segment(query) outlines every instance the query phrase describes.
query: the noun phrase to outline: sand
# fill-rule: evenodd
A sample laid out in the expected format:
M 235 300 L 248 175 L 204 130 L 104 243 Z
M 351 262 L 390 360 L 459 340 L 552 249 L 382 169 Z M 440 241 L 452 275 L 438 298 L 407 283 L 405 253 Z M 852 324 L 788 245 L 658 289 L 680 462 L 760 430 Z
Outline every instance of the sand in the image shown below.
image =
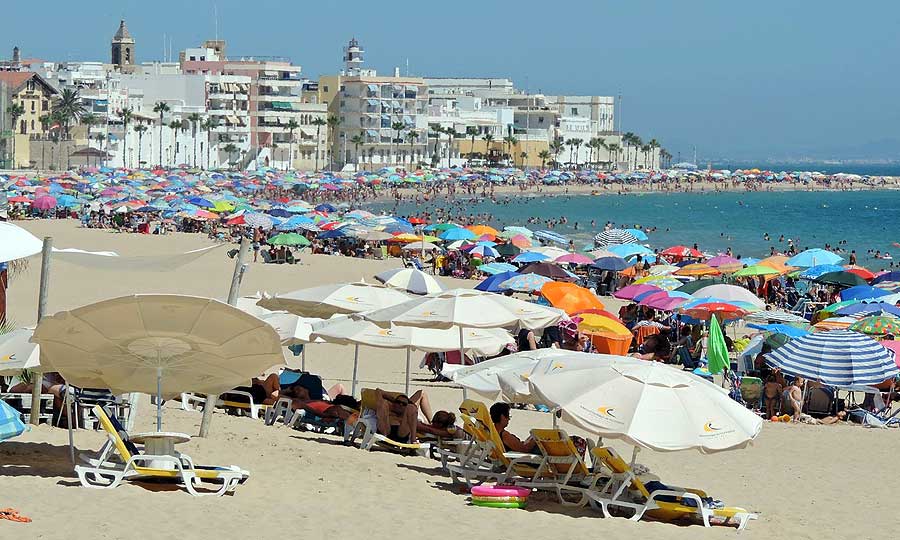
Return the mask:
M 202 464 L 237 465 L 251 472 L 251 479 L 231 496 L 194 498 L 179 488 L 129 483 L 110 491 L 80 488 L 68 460 L 65 431 L 44 426 L 0 445 L 0 508 L 13 507 L 34 520 L 30 525 L 0 521 L 0 538 L 82 539 L 157 538 L 276 538 L 324 536 L 388 538 L 517 537 L 634 539 L 730 538 L 734 530 L 604 518 L 589 509 L 564 508 L 546 496 L 537 496 L 525 511 L 471 507 L 434 460 L 343 447 L 337 437 L 305 433 L 216 412 L 209 439 L 195 438 L 179 448 Z M 693 452 L 661 454 L 644 450 L 637 458 L 667 483 L 704 489 L 718 499 L 761 513 L 742 535 L 748 538 L 876 538 L 890 534 L 898 507 L 892 485 L 898 433 L 845 426 L 766 425 L 755 443 L 745 450 L 706 456 Z M 168 292 L 225 297 L 233 264 L 218 250 L 172 273 L 136 273 L 127 275 L 89 270 L 63 262 L 53 264 L 48 308 L 51 313 L 111 297 L 140 292 Z M 397 263 L 306 255 L 300 267 L 252 264 L 242 288 L 243 295 L 262 290 L 282 292 L 329 282 L 367 279 Z M 156 237 L 78 229 L 73 222 L 19 222 L 38 236 L 52 234 L 58 247 L 113 250 L 125 255 L 173 253 L 208 245 L 204 237 L 184 235 Z M 405 357 L 402 352 L 363 349 L 360 377 L 364 386 L 402 389 Z M 350 381 L 353 349 L 319 344 L 308 349 L 307 367 L 323 376 L 327 384 Z M 35 322 L 39 260 L 32 259 L 30 269 L 10 282 L 10 316 L 21 325 Z M 415 370 L 413 385 L 427 390 L 437 408 L 455 410 L 461 400 L 461 390 L 428 381 L 428 372 Z M 181 411 L 171 402 L 164 413 L 164 430 L 197 434 L 201 414 Z M 511 431 L 524 437 L 530 427 L 550 426 L 548 414 L 514 410 Z M 98 450 L 105 438 L 99 433 L 80 429 L 74 436 L 80 451 Z M 136 431 L 152 430 L 154 415 L 148 400 L 140 403 Z M 622 454 L 630 451 L 622 445 L 612 443 Z M 565 426 L 574 435 L 580 430 Z

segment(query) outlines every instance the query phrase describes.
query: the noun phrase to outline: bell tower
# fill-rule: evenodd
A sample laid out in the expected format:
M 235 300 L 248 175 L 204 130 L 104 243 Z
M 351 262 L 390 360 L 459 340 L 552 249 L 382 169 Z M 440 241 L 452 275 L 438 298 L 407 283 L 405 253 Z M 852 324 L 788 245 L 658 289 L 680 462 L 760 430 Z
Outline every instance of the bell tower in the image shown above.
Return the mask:
M 124 20 L 121 20 L 118 30 L 114 36 L 111 43 L 111 63 L 120 70 L 127 71 L 135 64 L 135 42 L 128 31 Z

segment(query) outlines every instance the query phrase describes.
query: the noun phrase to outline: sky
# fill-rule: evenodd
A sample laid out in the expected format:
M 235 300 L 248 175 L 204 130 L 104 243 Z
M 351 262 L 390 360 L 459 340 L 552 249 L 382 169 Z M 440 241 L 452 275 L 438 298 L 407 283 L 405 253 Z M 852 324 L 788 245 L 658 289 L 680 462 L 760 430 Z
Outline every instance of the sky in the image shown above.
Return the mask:
M 646 139 L 657 138 L 674 156 L 692 160 L 694 149 L 701 158 L 900 158 L 900 108 L 897 104 L 900 2 L 877 0 L 858 4 L 825 0 L 735 2 L 726 0 L 571 0 L 556 3 L 536 0 L 370 1 L 181 0 L 68 2 L 49 0 L 42 2 L 10 2 L 3 9 L 0 56 L 7 56 L 16 44 L 25 56 L 57 61 L 109 59 L 109 41 L 123 17 L 136 43 L 138 61 L 162 60 L 165 34 L 176 52 L 215 36 L 228 41 L 228 55 L 273 55 L 290 57 L 310 78 L 340 70 L 342 47 L 355 35 L 366 51 L 366 65 L 388 74 L 398 65 L 403 73 L 422 76 L 510 77 L 519 88 L 549 94 L 622 96 L 621 127 Z

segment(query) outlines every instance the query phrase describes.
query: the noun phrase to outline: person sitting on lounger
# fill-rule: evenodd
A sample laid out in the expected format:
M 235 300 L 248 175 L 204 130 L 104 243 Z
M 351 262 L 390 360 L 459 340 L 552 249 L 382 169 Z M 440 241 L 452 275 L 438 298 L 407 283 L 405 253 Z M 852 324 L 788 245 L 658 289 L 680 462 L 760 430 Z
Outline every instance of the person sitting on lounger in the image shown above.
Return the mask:
M 510 451 L 524 453 L 534 453 L 537 449 L 537 442 L 530 437 L 524 441 L 520 439 L 506 430 L 510 420 L 510 407 L 509 403 L 499 402 L 494 404 L 490 408 L 490 416 L 501 439 L 506 449 Z
M 376 388 L 376 404 L 377 432 L 397 442 L 414 444 L 417 440 L 418 417 L 419 409 L 409 398 L 403 394 L 392 395 Z

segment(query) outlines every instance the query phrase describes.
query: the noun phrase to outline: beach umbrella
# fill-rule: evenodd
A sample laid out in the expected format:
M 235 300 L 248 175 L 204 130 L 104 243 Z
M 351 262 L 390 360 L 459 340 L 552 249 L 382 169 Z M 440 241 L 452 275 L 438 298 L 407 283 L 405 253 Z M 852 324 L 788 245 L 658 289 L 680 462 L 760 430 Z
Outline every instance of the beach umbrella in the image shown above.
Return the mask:
M 671 311 L 688 301 L 693 299 L 692 296 L 686 293 L 680 293 L 673 291 L 661 291 L 647 294 L 642 296 L 639 301 L 639 305 L 644 305 L 656 309 L 664 311 Z
M 743 265 L 743 262 L 740 260 L 728 255 L 718 255 L 713 257 L 706 261 L 706 264 L 712 267 L 717 268 L 721 266 L 727 265 L 738 264 Z
M 560 409 L 565 420 L 604 438 L 618 439 L 635 446 L 660 451 L 698 450 L 702 453 L 710 453 L 746 447 L 762 429 L 762 419 L 732 399 L 719 387 L 694 375 L 658 362 L 648 362 L 626 357 L 604 357 L 581 369 L 566 369 L 546 374 L 534 374 L 527 378 L 534 399 L 553 409 Z
M 259 213 L 245 213 L 243 215 L 244 223 L 248 226 L 255 229 L 256 228 L 271 229 L 274 225 L 273 219 L 265 214 Z
M 533 246 L 533 244 L 529 238 L 523 235 L 519 234 L 509 239 L 509 244 L 521 249 L 525 249 Z
M 600 333 L 609 333 L 618 336 L 626 336 L 631 335 L 631 331 L 620 322 L 614 319 L 602 315 L 585 313 L 579 315 L 578 329 L 583 332 L 595 334 Z
M 529 263 L 548 260 L 550 257 L 546 255 L 532 251 L 525 251 L 514 257 L 511 261 L 518 263 Z
M 498 284 L 499 290 L 509 290 L 521 292 L 536 292 L 541 290 L 544 285 L 553 281 L 552 279 L 538 274 L 518 274 Z
M 553 231 L 542 230 L 540 231 L 535 231 L 533 234 L 533 238 L 546 242 L 550 242 L 563 245 L 567 245 L 571 240 L 565 236 Z
M 675 289 L 676 291 L 690 294 L 694 294 L 698 290 L 711 285 L 717 285 L 726 283 L 722 278 L 708 278 L 688 282 Z
M 661 255 L 671 257 L 685 257 L 698 258 L 702 257 L 702 253 L 696 249 L 681 245 L 677 245 L 665 249 L 659 254 Z
M 47 195 L 36 197 L 32 204 L 32 207 L 39 210 L 47 210 L 55 208 L 57 205 L 57 200 L 54 196 Z
M 440 239 L 445 241 L 468 240 L 472 240 L 478 237 L 476 234 L 469 230 L 464 228 L 452 228 L 445 231 L 439 235 Z
M 761 310 L 749 314 L 745 317 L 745 321 L 750 322 L 773 323 L 809 323 L 806 319 L 798 315 L 784 311 L 776 310 Z
M 18 375 L 24 370 L 34 370 L 40 367 L 39 355 L 39 347 L 30 341 L 34 330 L 24 328 L 17 328 L 0 335 L 0 377 Z
M 25 432 L 27 428 L 22 419 L 21 413 L 0 399 L 0 442 L 18 436 Z
M 649 239 L 647 234 L 643 230 L 632 228 L 624 229 L 624 231 L 630 234 L 634 237 L 639 241 L 646 241 Z
M 496 251 L 501 255 L 508 257 L 514 257 L 522 253 L 522 249 L 519 247 L 511 243 L 505 243 L 507 244 L 502 244 L 496 247 Z
M 28 257 L 41 252 L 43 244 L 42 241 L 24 229 L 18 226 L 8 222 L 0 221 L 0 263 L 8 262 L 14 260 Z
M 859 302 L 840 307 L 834 311 L 837 315 L 846 316 L 858 316 L 881 315 L 886 314 L 900 317 L 900 308 L 895 305 L 881 302 L 873 302 L 869 303 Z
M 114 393 L 140 392 L 157 396 L 157 430 L 161 429 L 161 402 L 164 397 L 170 398 L 185 392 L 218 394 L 243 384 L 273 366 L 283 363 L 280 339 L 271 326 L 235 307 L 212 299 L 180 295 L 148 294 L 127 296 L 99 302 L 43 318 L 35 330 L 32 340 L 41 346 L 41 369 L 58 372 L 72 385 L 89 388 L 108 388 Z
M 665 264 L 657 264 L 650 267 L 649 272 L 650 276 L 666 276 L 672 274 L 680 268 L 677 266 Z
M 884 282 L 900 282 L 900 271 L 889 271 L 891 272 L 886 272 L 877 276 L 872 280 L 872 284 L 875 285 Z
M 683 276 L 695 276 L 717 275 L 721 273 L 716 269 L 706 264 L 700 263 L 696 263 L 694 264 L 689 264 L 682 267 L 673 273 L 676 275 Z
M 798 277 L 805 279 L 812 279 L 827 273 L 834 272 L 839 272 L 844 270 L 842 266 L 830 264 L 823 264 L 807 268 L 798 273 Z
M 858 285 L 867 285 L 867 281 L 855 274 L 844 271 L 837 271 L 823 274 L 812 279 L 812 281 L 819 283 L 839 286 L 848 288 Z
M 630 266 L 623 258 L 615 256 L 610 257 L 601 257 L 593 261 L 592 266 L 601 270 L 616 271 L 622 271 Z
M 267 240 L 270 245 L 298 246 L 302 247 L 309 246 L 310 244 L 309 240 L 300 234 L 294 233 L 281 233 Z
M 780 275 L 779 271 L 769 266 L 761 265 L 753 265 L 741 269 L 733 273 L 733 277 L 759 276 Z
M 877 385 L 890 378 L 897 376 L 900 372 L 895 362 L 893 353 L 868 336 L 847 329 L 812 333 L 794 340 L 766 355 L 767 364 L 782 370 L 786 374 L 802 377 L 829 385 L 842 387 L 853 386 Z
M 662 289 L 673 290 L 679 288 L 682 284 L 682 282 L 673 276 L 648 276 L 635 280 L 634 284 L 648 284 L 653 285 Z
M 841 300 L 864 300 L 877 298 L 890 295 L 890 292 L 879 288 L 867 285 L 858 285 L 842 290 L 840 293 Z
M 678 310 L 692 318 L 702 320 L 710 320 L 715 317 L 721 320 L 730 320 L 744 317 L 749 312 L 733 304 L 724 302 L 706 302 L 692 305 L 684 305 Z
M 786 260 L 785 263 L 787 266 L 800 267 L 813 267 L 817 265 L 828 264 L 837 264 L 844 260 L 841 256 L 826 250 L 818 248 L 806 250 Z
M 322 322 L 325 319 L 300 317 L 294 314 L 280 311 L 271 312 L 265 309 L 266 312 L 254 315 L 268 324 L 274 329 L 279 336 L 282 346 L 287 347 L 309 343 L 316 341 L 309 336 L 313 330 L 314 325 Z M 239 309 L 245 310 L 239 305 Z M 258 307 L 254 303 L 252 307 Z
M 518 271 L 522 274 L 537 274 L 551 279 L 566 280 L 571 280 L 571 275 L 559 266 L 551 263 L 543 262 L 536 262 L 526 266 Z
M 479 271 L 493 275 L 508 272 L 517 272 L 517 267 L 511 264 L 507 263 L 501 263 L 496 261 L 491 263 L 482 265 L 479 267 Z
M 567 253 L 554 259 L 554 263 L 563 264 L 589 265 L 595 262 L 591 258 L 581 254 L 577 253 Z
M 595 247 L 601 247 L 628 244 L 637 244 L 640 240 L 628 231 L 621 229 L 611 229 L 598 233 L 594 238 L 594 243 Z
M 499 233 L 496 229 L 487 225 L 474 225 L 466 228 L 474 234 L 474 237 L 482 236 L 483 235 L 488 234 L 496 237 Z
M 407 244 L 401 249 L 404 251 L 441 251 L 441 248 L 432 243 L 424 242 L 424 243 L 420 241 Z
M 873 280 L 877 276 L 873 272 L 863 267 L 857 266 L 848 266 L 844 268 L 846 271 L 857 275 L 867 281 Z
M 529 251 L 540 253 L 546 255 L 549 259 L 553 260 L 565 255 L 569 254 L 570 252 L 555 246 L 537 246 L 535 247 L 529 248 Z
M 470 255 L 482 257 L 499 257 L 499 252 L 492 247 L 487 245 L 477 245 L 469 250 Z
M 488 292 L 501 292 L 505 290 L 499 286 L 504 282 L 519 275 L 516 271 L 507 271 L 506 272 L 498 273 L 492 275 L 484 280 L 474 287 L 473 289 Z M 488 265 L 484 265 L 478 269 L 484 271 L 485 266 L 490 266 Z
M 730 364 L 727 347 L 721 328 L 714 313 L 710 316 L 709 329 L 709 335 L 707 341 L 707 346 L 706 355 L 708 362 L 707 370 L 714 375 L 728 368 Z
M 397 290 L 378 285 L 360 282 L 358 283 L 347 283 L 333 284 L 298 290 L 290 293 L 260 299 L 257 304 L 261 307 L 274 311 L 285 311 L 305 317 L 316 317 L 326 319 L 338 314 L 346 314 L 379 309 L 399 304 L 409 300 L 409 296 Z
M 745 302 L 753 306 L 761 308 L 765 308 L 765 302 L 745 288 L 733 285 L 723 284 L 716 284 L 707 286 L 696 290 L 691 294 L 698 299 L 703 298 L 713 298 L 728 301 L 736 301 Z M 678 291 L 685 292 L 683 288 Z
M 775 334 L 781 334 L 791 338 L 796 338 L 801 337 L 809 333 L 809 325 L 805 324 L 806 328 L 799 328 L 796 326 L 792 326 L 785 324 L 747 324 L 748 328 L 756 329 Z
M 639 295 L 651 292 L 659 292 L 664 290 L 662 288 L 649 284 L 633 284 L 622 288 L 612 294 L 612 296 L 619 299 L 632 300 Z
M 365 241 L 384 241 L 393 238 L 392 234 L 382 231 L 368 230 L 359 235 L 358 238 Z
M 415 268 L 401 268 L 386 271 L 375 275 L 375 279 L 386 286 L 406 292 L 411 294 L 422 295 L 440 292 L 446 289 L 435 277 Z
M 560 309 L 571 315 L 573 313 L 590 309 L 604 309 L 604 305 L 600 299 L 590 290 L 572 283 L 551 281 L 543 285 L 540 291 L 541 295 L 549 301 L 551 305 Z
M 652 250 L 644 246 L 637 244 L 623 244 L 619 245 L 613 245 L 608 247 L 608 251 L 615 255 L 626 259 L 638 255 L 645 257 L 655 256 Z
M 751 266 L 754 264 L 760 264 L 765 266 L 769 266 L 777 270 L 783 274 L 788 273 L 795 268 L 786 264 L 787 257 L 780 255 L 774 255 L 753 263 L 745 260 L 745 264 Z
M 868 316 L 851 325 L 848 329 L 868 335 L 891 335 L 900 336 L 900 319 L 892 316 Z

